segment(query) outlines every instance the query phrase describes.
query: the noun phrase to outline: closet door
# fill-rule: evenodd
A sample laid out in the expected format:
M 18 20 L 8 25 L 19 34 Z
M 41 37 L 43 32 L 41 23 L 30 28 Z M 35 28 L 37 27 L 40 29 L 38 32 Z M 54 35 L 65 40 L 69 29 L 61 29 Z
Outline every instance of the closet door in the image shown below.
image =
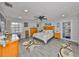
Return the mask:
M 63 22 L 63 37 L 66 38 L 70 39 L 71 37 L 71 22 Z
M 72 21 L 70 20 L 64 20 L 63 19 L 62 24 L 61 30 L 62 29 L 61 31 L 62 35 L 62 39 L 71 40 L 72 38 L 72 33 L 71 35 L 72 31 Z

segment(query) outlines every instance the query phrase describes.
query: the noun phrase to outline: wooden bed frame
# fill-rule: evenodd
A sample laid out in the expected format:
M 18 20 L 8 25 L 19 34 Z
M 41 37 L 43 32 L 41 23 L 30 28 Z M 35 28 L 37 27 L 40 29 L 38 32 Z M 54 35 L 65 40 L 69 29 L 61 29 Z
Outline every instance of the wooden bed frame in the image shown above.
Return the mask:
M 55 26 L 47 25 L 43 27 L 45 31 L 46 30 L 55 30 Z M 37 39 L 40 41 L 45 42 L 41 40 L 35 37 L 33 37 L 34 40 Z M 52 38 L 50 38 L 47 42 L 48 44 L 49 40 L 50 42 L 53 37 L 54 39 L 54 37 L 53 35 Z M 45 43 L 45 44 L 46 44 L 47 43 Z
M 55 26 L 47 25 L 43 27 L 45 31 L 46 30 L 55 30 Z

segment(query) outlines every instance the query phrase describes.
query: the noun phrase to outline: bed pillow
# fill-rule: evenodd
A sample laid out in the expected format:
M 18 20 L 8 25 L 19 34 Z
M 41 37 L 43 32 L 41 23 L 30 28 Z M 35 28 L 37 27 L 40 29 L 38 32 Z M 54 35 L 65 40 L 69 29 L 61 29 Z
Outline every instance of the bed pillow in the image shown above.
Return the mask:
M 53 33 L 53 30 L 47 30 L 47 33 Z

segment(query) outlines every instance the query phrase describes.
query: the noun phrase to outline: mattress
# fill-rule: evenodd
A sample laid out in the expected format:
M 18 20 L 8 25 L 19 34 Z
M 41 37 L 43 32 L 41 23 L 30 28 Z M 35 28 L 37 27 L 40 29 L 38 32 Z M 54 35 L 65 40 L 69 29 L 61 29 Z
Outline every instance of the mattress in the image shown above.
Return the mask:
M 47 43 L 48 40 L 52 38 L 54 34 L 53 33 L 52 31 L 47 31 L 49 32 L 42 32 L 36 33 L 32 36 L 39 39 L 43 41 L 45 42 L 43 43 Z

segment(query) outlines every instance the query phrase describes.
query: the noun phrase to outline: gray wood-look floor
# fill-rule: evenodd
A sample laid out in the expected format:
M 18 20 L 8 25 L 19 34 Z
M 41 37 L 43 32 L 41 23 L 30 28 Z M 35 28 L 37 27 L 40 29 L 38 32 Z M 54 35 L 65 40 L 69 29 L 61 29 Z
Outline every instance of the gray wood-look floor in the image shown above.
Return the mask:
M 61 46 L 60 42 L 61 43 L 64 43 L 65 41 L 66 40 L 62 40 L 58 41 L 54 39 L 53 39 L 49 42 L 47 44 L 43 44 L 38 47 L 36 47 L 33 49 L 34 50 L 29 53 L 22 44 L 25 40 L 26 42 L 26 39 L 22 39 L 20 42 L 20 57 L 57 57 L 58 56 L 58 52 Z M 76 56 L 79 57 L 79 46 L 75 45 L 77 44 L 72 44 L 72 48 L 74 53 L 75 58 Z

